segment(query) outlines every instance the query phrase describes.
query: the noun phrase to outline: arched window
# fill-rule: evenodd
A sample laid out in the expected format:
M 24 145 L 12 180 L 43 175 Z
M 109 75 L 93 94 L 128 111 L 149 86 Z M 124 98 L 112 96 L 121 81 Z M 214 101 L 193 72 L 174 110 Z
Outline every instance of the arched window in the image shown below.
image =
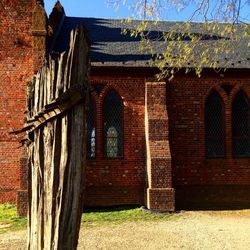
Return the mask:
M 206 154 L 208 158 L 224 157 L 225 155 L 225 148 L 224 125 L 223 106 L 221 98 L 217 92 L 212 92 L 208 97 L 205 104 L 205 123 L 206 145 Z
M 236 156 L 250 156 L 249 130 L 248 128 L 249 124 L 249 106 L 247 98 L 241 90 L 235 97 L 233 101 L 232 108 L 232 119 L 233 141 L 232 139 L 233 147 L 233 155 Z
M 89 105 L 89 109 L 87 117 L 87 157 L 92 158 L 90 157 L 95 157 L 96 147 L 96 136 L 95 119 L 95 106 L 94 99 L 92 96 L 90 99 Z
M 104 100 L 103 108 L 104 134 L 104 155 L 107 157 L 118 157 L 122 156 L 123 152 L 123 104 L 121 99 L 119 95 L 113 90 L 111 90 L 106 96 Z

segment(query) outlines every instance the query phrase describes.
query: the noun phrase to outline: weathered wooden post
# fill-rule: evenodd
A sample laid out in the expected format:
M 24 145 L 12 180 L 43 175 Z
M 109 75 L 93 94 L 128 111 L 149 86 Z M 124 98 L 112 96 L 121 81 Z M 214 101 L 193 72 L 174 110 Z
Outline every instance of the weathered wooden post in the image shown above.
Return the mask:
M 34 77 L 28 86 L 27 103 L 28 109 L 26 125 L 22 131 L 27 131 L 29 162 L 29 210 L 28 217 L 29 221 L 28 244 L 28 249 L 34 250 L 41 249 L 76 249 L 77 245 L 81 219 L 84 181 L 84 170 L 86 162 L 85 136 L 85 111 L 87 96 L 89 88 L 88 77 L 88 46 L 83 28 L 78 28 L 71 33 L 69 50 L 57 55 L 50 55 L 47 62 Z

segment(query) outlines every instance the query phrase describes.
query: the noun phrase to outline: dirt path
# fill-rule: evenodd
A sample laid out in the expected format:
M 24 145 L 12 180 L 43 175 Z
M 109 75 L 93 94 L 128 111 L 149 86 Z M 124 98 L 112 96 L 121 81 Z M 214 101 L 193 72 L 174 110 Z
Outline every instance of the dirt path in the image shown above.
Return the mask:
M 236 249 L 250 250 L 250 210 L 246 212 L 186 212 L 179 215 L 173 220 L 161 222 L 129 222 L 118 225 L 107 225 L 98 227 L 86 228 L 81 229 L 78 249 L 95 250 L 95 249 L 120 250 L 125 250 L 148 249 L 152 250 L 165 249 L 207 249 L 211 250 L 218 249 L 218 250 L 227 249 L 238 250 Z M 22 231 L 2 234 L 0 236 L 0 249 L 9 250 L 25 249 L 25 241 L 26 233 Z

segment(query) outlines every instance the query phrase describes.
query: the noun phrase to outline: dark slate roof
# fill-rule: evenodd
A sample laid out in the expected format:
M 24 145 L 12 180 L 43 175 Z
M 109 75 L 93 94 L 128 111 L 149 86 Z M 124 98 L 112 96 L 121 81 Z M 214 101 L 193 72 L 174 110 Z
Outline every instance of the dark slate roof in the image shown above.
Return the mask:
M 152 57 L 149 51 L 148 53 L 143 52 L 139 49 L 140 43 L 140 38 L 122 34 L 122 30 L 125 28 L 131 29 L 140 24 L 141 21 L 132 20 L 131 22 L 127 22 L 120 20 L 110 19 L 88 18 L 65 17 L 59 33 L 53 47 L 53 51 L 61 52 L 68 49 L 70 35 L 70 31 L 80 25 L 84 26 L 87 32 L 91 46 L 91 66 L 114 66 L 137 67 L 149 67 L 149 62 Z M 241 45 L 236 47 L 235 52 L 231 58 L 225 58 L 225 55 L 221 55 L 219 62 L 222 68 L 225 64 L 231 68 L 250 68 L 250 49 L 247 45 L 250 39 L 247 38 L 242 40 Z M 148 29 L 150 38 L 153 42 L 154 51 L 158 53 L 162 52 L 166 44 L 159 40 L 159 32 L 167 32 L 177 23 L 175 22 L 160 21 L 156 26 L 153 22 L 149 22 Z M 197 34 L 202 35 L 202 42 L 210 43 L 210 46 L 215 46 L 220 37 L 213 35 L 201 34 L 202 27 L 202 23 L 192 23 L 190 31 L 193 34 Z M 196 65 L 192 62 L 182 66 L 186 67 L 191 67 Z M 188 38 L 187 38 L 182 42 L 188 42 Z M 227 43 L 233 43 L 229 39 Z M 222 26 L 227 24 L 221 24 Z

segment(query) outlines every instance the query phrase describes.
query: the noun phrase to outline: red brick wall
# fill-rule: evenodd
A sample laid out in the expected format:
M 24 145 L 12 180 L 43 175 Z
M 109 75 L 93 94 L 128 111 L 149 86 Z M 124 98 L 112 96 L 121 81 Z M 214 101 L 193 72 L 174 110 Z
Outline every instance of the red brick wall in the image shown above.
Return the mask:
M 250 189 L 250 158 L 236 158 L 232 157 L 231 118 L 231 109 L 232 99 L 235 94 L 241 87 L 250 98 L 250 78 L 245 74 L 234 73 L 228 74 L 223 78 L 218 75 L 206 74 L 203 78 L 191 77 L 178 77 L 168 85 L 169 99 L 167 100 L 169 109 L 170 135 L 171 148 L 173 167 L 173 183 L 176 190 L 176 198 L 177 208 L 190 207 L 223 206 L 246 204 L 250 205 L 250 195 L 245 191 Z M 205 153 L 204 105 L 206 97 L 212 88 L 217 88 L 225 104 L 226 157 L 221 159 L 207 159 Z M 220 87 L 224 84 L 229 84 L 235 87 L 231 96 L 227 96 Z
M 211 89 L 225 83 L 243 88 L 250 98 L 250 79 L 246 75 L 234 73 L 222 78 L 217 75 L 206 75 L 200 79 L 194 76 L 178 77 L 167 86 L 167 97 L 170 133 L 170 146 L 173 170 L 173 185 L 176 190 L 176 206 L 180 208 L 187 206 L 216 203 L 235 204 L 250 202 L 249 193 L 245 190 L 250 190 L 250 159 L 233 159 L 231 152 L 231 127 L 230 123 L 231 111 L 231 99 L 225 94 L 221 94 L 226 104 L 226 128 L 227 138 L 226 142 L 227 154 L 224 159 L 205 159 L 204 108 L 205 98 Z M 88 159 L 86 191 L 85 202 L 88 206 L 96 206 L 128 204 L 143 204 L 145 200 L 146 177 L 144 112 L 145 96 L 145 71 L 139 76 L 134 74 L 118 73 L 114 70 L 99 75 L 91 74 L 92 84 L 103 84 L 104 88 L 100 95 L 95 94 L 97 114 L 97 151 L 95 159 Z M 16 190 L 20 189 L 25 186 L 19 171 L 25 173 L 26 169 L 20 168 L 20 160 L 22 156 L 22 151 L 18 142 L 21 137 L 9 135 L 10 131 L 22 127 L 25 108 L 25 94 L 26 82 L 33 73 L 33 54 L 31 30 L 32 1 L 5 1 L 6 10 L 0 9 L 0 96 L 0 202 L 16 202 Z M 106 159 L 103 155 L 103 143 L 101 106 L 106 93 L 111 88 L 115 89 L 121 96 L 124 104 L 124 156 L 119 159 Z
M 19 143 L 21 136 L 10 135 L 9 132 L 22 127 L 24 119 L 24 114 L 26 103 L 26 95 L 25 93 L 27 80 L 33 75 L 33 55 L 31 29 L 32 17 L 32 12 L 35 1 L 28 0 L 24 1 L 7 1 L 1 1 L 0 10 L 0 202 L 16 202 L 16 190 L 20 188 L 20 160 L 22 157 L 22 150 Z
M 114 71 L 111 76 L 104 75 L 100 76 L 92 76 L 92 85 L 102 84 L 104 87 L 100 95 L 93 93 L 96 101 L 96 127 L 97 129 L 96 134 L 97 138 L 96 143 L 96 157 L 93 159 L 88 159 L 86 173 L 87 177 L 85 201 L 85 206 L 103 206 L 127 204 L 144 204 L 144 192 L 146 176 L 145 175 L 145 142 L 144 119 L 144 105 L 145 99 L 144 78 L 126 76 L 121 76 Z M 102 104 L 106 93 L 111 89 L 116 90 L 123 100 L 124 108 L 124 153 L 123 157 L 116 159 L 111 159 L 105 158 L 103 153 L 102 112 Z
M 230 120 L 231 112 L 231 97 L 227 97 L 218 86 L 229 84 L 236 87 L 231 94 L 234 95 L 238 88 L 242 88 L 250 97 L 250 80 L 246 73 L 236 71 L 228 74 L 223 78 L 218 74 L 205 74 L 200 79 L 192 75 L 184 77 L 176 76 L 174 81 L 167 85 L 167 98 L 170 132 L 170 147 L 172 159 L 173 175 L 173 187 L 176 191 L 176 208 L 222 208 L 250 206 L 250 199 L 248 191 L 250 189 L 250 159 L 234 159 L 231 154 L 231 124 Z M 113 86 L 122 96 L 125 102 L 125 113 L 124 117 L 125 137 L 124 148 L 127 148 L 123 159 L 119 160 L 104 159 L 102 151 L 102 135 L 101 130 L 102 118 L 100 112 L 97 116 L 99 130 L 97 137 L 97 157 L 88 161 L 87 176 L 87 188 L 85 204 L 91 206 L 125 204 L 137 203 L 142 205 L 145 198 L 146 178 L 145 165 L 144 116 L 144 85 L 145 74 L 138 77 L 134 73 L 126 74 L 117 74 L 113 71 L 97 77 L 92 76 L 93 84 L 105 84 L 104 92 Z M 227 154 L 224 159 L 206 159 L 205 152 L 204 105 L 207 96 L 212 88 L 218 88 L 226 104 L 226 118 L 227 136 L 226 142 Z M 97 110 L 101 111 L 101 106 L 104 94 L 96 97 Z M 141 135 L 141 141 L 135 142 L 133 134 Z M 133 170 L 134 166 L 138 166 L 142 173 Z M 142 149 L 138 152 L 132 151 L 132 147 Z M 133 109 L 141 114 L 133 116 Z M 130 176 L 124 172 L 129 169 Z M 124 173 L 128 178 L 122 178 Z M 136 129 L 136 134 L 132 131 Z

